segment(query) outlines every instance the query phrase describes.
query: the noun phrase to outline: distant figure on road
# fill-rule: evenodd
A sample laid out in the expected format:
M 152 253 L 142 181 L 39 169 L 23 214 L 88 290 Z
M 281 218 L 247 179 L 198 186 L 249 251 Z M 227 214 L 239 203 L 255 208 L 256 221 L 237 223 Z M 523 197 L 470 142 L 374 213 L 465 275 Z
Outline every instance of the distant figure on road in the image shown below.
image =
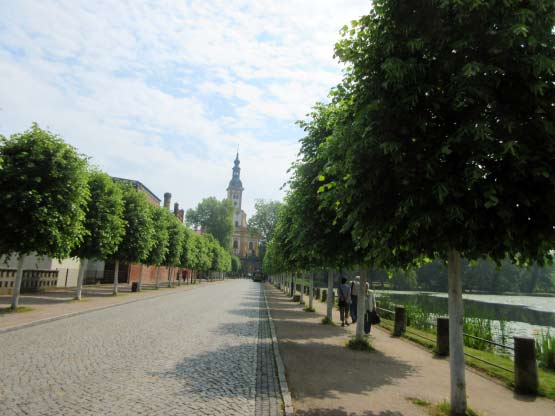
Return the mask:
M 351 298 L 350 311 L 353 325 L 354 324 L 355 324 L 357 320 L 358 295 L 360 290 L 360 276 L 356 276 L 353 281 L 352 281 L 350 286 L 351 290 Z
M 341 284 L 338 289 L 338 302 L 340 310 L 340 317 L 342 324 L 342 326 L 349 325 L 348 320 L 349 309 L 351 301 L 351 288 L 347 283 L 347 279 L 343 277 L 341 280 Z
M 365 310 L 365 319 L 364 324 L 365 322 L 364 329 L 366 334 L 370 333 L 372 324 L 379 323 L 379 318 L 377 314 L 377 309 L 375 297 L 373 290 L 370 289 L 368 283 L 366 283 L 366 287 Z

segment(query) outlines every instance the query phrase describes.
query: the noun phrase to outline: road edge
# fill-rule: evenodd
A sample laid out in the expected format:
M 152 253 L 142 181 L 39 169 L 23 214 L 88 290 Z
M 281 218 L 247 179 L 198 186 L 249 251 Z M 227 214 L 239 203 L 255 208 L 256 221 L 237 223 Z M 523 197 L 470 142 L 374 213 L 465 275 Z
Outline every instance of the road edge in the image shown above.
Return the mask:
M 266 294 L 266 287 L 264 287 L 263 293 L 268 316 L 269 323 L 275 361 L 278 374 L 278 378 L 280 386 L 280 389 L 284 406 L 284 412 L 285 416 L 294 416 L 294 413 L 291 396 L 285 374 L 285 368 L 279 352 L 278 342 L 275 328 L 271 314 Z

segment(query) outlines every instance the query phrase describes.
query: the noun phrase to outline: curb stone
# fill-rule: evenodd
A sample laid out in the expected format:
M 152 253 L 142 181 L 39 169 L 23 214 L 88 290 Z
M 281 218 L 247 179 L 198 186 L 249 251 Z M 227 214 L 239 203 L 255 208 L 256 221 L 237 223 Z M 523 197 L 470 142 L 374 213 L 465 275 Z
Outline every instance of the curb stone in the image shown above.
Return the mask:
M 73 312 L 65 314 L 42 319 L 14 326 L 5 328 L 0 328 L 0 335 L 11 332 L 52 322 L 63 319 L 81 315 L 89 313 L 96 312 L 129 304 L 137 302 L 145 301 L 158 298 L 165 296 L 174 295 L 180 292 L 170 292 L 144 298 L 136 299 L 126 302 L 103 306 L 86 310 Z M 198 287 L 202 287 L 199 284 Z
M 270 329 L 274 354 L 274 359 L 276 364 L 281 393 L 284 404 L 284 412 L 285 416 L 294 416 L 294 413 L 291 396 L 285 374 L 285 370 L 279 351 L 278 342 L 274 325 L 267 300 L 266 290 L 264 287 L 264 298 L 268 315 Z

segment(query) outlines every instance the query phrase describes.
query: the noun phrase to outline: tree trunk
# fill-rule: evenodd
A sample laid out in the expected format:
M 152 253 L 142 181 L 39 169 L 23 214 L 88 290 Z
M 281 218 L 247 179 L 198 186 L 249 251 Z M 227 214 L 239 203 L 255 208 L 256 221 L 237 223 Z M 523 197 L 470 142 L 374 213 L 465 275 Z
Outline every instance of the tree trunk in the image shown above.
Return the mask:
M 449 324 L 449 341 L 450 363 L 451 385 L 451 415 L 464 415 L 467 407 L 466 398 L 465 367 L 465 363 L 463 345 L 463 322 L 464 312 L 462 294 L 461 269 L 461 260 L 459 251 L 451 249 L 448 255 L 448 275 L 449 291 L 448 302 Z
M 143 276 L 144 266 L 142 263 L 140 266 L 139 279 L 137 289 L 140 292 L 142 289 L 142 282 Z
M 115 260 L 115 264 L 113 288 L 113 295 L 117 295 L 118 293 L 118 288 L 119 280 L 118 282 L 119 276 L 119 260 Z
M 326 316 L 330 322 L 332 321 L 333 307 L 334 298 L 333 294 L 334 276 L 333 271 L 328 271 L 328 279 L 327 300 L 327 312 Z
M 89 260 L 85 258 L 81 258 L 80 261 L 80 265 L 78 275 L 77 285 L 75 299 L 77 300 L 81 300 L 82 298 L 82 288 L 84 279 L 84 275 L 86 271 L 88 261 Z
M 313 305 L 314 287 L 314 277 L 311 273 L 310 279 L 309 296 L 309 309 L 313 310 Z
M 358 296 L 357 301 L 357 311 L 356 334 L 356 340 L 362 340 L 364 335 L 364 317 L 366 312 L 365 308 L 366 292 L 366 285 L 367 277 L 366 270 L 362 270 L 360 274 L 360 280 Z
M 168 287 L 172 288 L 173 287 L 172 282 L 172 274 L 173 268 L 168 266 Z
M 13 290 L 11 307 L 13 311 L 16 311 L 18 306 L 21 287 L 23 276 L 23 267 L 25 256 L 20 254 L 18 258 L 16 277 L 14 289 Z
M 160 266 L 157 266 L 156 275 L 156 289 L 159 289 L 160 285 L 159 283 L 160 273 Z
M 300 293 L 299 302 L 300 304 L 304 304 L 304 283 L 305 275 L 301 275 L 300 284 Z

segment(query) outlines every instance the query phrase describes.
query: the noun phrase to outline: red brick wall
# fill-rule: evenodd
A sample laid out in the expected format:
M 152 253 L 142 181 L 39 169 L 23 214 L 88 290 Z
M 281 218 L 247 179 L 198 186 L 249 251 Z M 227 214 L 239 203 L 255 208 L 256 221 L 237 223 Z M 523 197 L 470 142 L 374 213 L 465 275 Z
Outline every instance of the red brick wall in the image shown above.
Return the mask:
M 156 283 L 156 273 L 157 267 L 153 266 L 144 266 L 143 271 L 143 283 Z M 129 283 L 134 282 L 138 282 L 140 273 L 140 264 L 131 264 L 129 267 Z M 168 268 L 164 267 L 160 267 L 160 282 L 168 281 Z M 189 279 L 191 275 L 191 271 L 187 269 L 178 269 L 181 274 L 182 278 L 187 278 Z

